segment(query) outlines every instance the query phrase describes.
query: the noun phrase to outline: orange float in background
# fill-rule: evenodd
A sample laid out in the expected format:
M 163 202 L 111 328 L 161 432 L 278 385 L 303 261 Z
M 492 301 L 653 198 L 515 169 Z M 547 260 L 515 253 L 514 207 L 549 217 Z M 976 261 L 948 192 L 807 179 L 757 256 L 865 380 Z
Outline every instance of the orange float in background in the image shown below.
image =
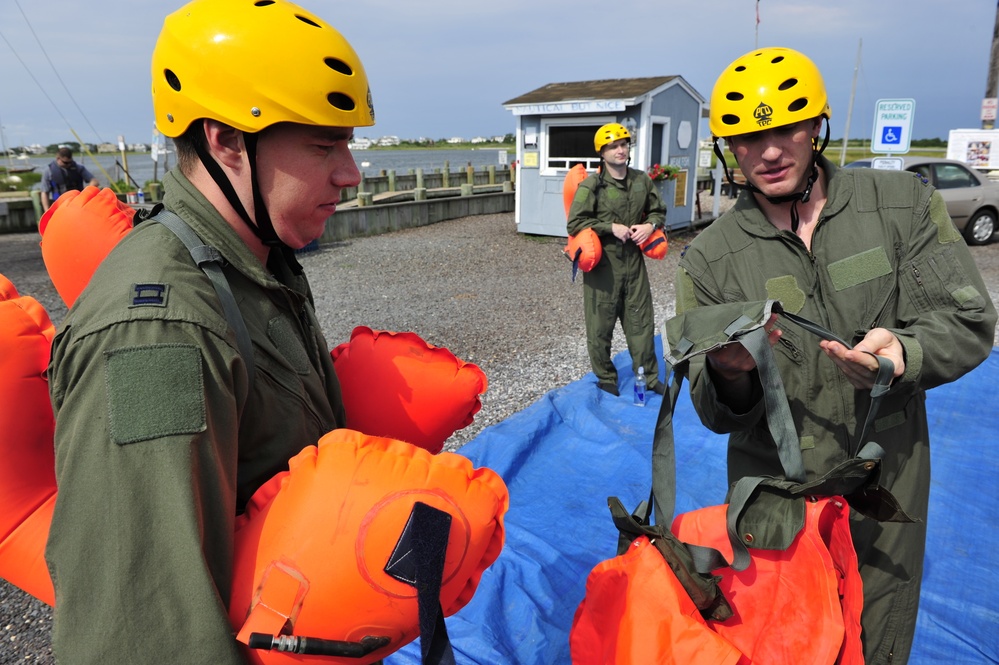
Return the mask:
M 46 268 L 55 288 L 67 306 L 71 307 L 88 283 L 97 267 L 112 249 L 131 229 L 135 210 L 120 201 L 112 190 L 89 186 L 81 191 L 71 190 L 60 196 L 39 221 L 39 231 L 42 236 L 41 249 Z
M 644 254 L 649 258 L 658 260 L 664 259 L 668 252 L 668 241 L 664 232 L 662 229 L 654 229 L 651 235 L 640 246 Z
M 567 218 L 579 184 L 589 176 L 584 165 L 580 163 L 572 167 L 567 173 L 563 182 L 563 198 L 565 211 Z
M 585 228 L 575 235 L 569 237 L 563 252 L 573 264 L 573 277 L 575 277 L 575 267 L 588 273 L 602 260 L 602 245 L 598 234 L 591 228 Z
M 19 295 L 13 284 L 0 274 L 0 414 L 3 460 L 0 471 L 0 576 L 34 596 L 50 604 L 54 601 L 54 593 L 43 555 L 56 494 L 53 440 L 54 424 L 46 374 L 54 328 L 45 310 L 34 298 Z
M 498 475 L 488 468 L 475 469 L 467 458 L 446 451 L 435 455 L 411 444 L 348 430 L 334 430 L 291 459 L 288 472 L 275 476 L 257 491 L 236 526 L 233 589 L 230 605 L 230 620 L 245 645 L 251 633 L 280 634 L 356 643 L 366 637 L 388 637 L 390 643 L 361 658 L 291 655 L 275 651 L 247 650 L 254 662 L 270 665 L 290 663 L 372 663 L 404 646 L 419 635 L 417 589 L 384 572 L 417 501 L 452 515 L 440 593 L 440 605 L 447 617 L 468 604 L 484 570 L 496 560 L 504 543 L 503 517 L 510 503 L 506 487 Z
M 442 449 L 445 441 L 456 431 L 470 424 L 481 407 L 480 395 L 487 389 L 487 378 L 478 366 L 460 360 L 448 349 L 430 345 L 414 333 L 377 331 L 360 325 L 352 331 L 350 341 L 335 347 L 331 353 L 337 375 L 341 383 L 348 428 L 374 435 L 406 441 L 434 453 Z

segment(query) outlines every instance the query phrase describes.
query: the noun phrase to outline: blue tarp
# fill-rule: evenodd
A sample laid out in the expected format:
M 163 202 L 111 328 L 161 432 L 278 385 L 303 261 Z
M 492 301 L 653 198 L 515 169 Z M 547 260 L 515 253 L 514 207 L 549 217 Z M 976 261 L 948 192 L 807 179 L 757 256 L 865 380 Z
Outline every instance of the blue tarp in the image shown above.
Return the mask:
M 506 545 L 500 557 L 484 574 L 472 602 L 446 621 L 458 665 L 569 665 L 568 636 L 574 613 L 584 595 L 586 578 L 593 566 L 616 553 L 617 534 L 607 507 L 607 497 L 618 496 L 629 510 L 650 495 L 652 434 L 662 398 L 652 393 L 645 409 L 632 405 L 630 359 L 625 351 L 616 357 L 623 395 L 616 398 L 596 388 L 593 374 L 555 391 L 503 422 L 486 429 L 460 451 L 477 465 L 495 469 L 507 483 L 512 501 L 506 519 Z M 996 592 L 999 539 L 999 498 L 996 491 L 999 475 L 999 411 L 993 402 L 999 381 L 999 347 L 983 365 L 956 382 L 928 392 L 932 468 L 927 555 L 912 665 L 999 663 L 999 596 Z M 693 409 L 685 385 L 674 418 L 677 453 L 677 512 L 722 503 L 726 489 L 725 456 L 726 438 L 705 430 Z M 389 665 L 419 664 L 419 639 L 385 661 Z

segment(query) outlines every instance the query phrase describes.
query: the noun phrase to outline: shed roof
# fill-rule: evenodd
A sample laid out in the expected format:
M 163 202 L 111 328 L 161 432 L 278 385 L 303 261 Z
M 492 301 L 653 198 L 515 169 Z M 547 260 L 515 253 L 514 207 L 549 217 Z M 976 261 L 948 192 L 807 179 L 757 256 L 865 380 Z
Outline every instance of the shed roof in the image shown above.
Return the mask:
M 504 102 L 503 105 L 549 103 L 573 100 L 592 99 L 625 99 L 639 97 L 679 77 L 678 75 L 665 76 L 556 83 L 551 83 Z

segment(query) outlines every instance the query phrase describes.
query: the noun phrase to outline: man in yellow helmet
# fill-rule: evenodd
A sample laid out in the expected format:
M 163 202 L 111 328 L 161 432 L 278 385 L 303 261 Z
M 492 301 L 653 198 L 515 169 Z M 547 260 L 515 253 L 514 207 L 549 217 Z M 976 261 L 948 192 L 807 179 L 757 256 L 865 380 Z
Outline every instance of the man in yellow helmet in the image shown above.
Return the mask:
M 856 441 L 857 424 L 867 414 L 880 355 L 895 365 L 891 389 L 883 398 L 871 438 L 883 448 L 881 484 L 893 493 L 916 523 L 881 523 L 853 514 L 851 526 L 864 586 L 863 637 L 866 663 L 900 663 L 907 661 L 913 638 L 923 564 L 930 474 L 925 390 L 961 377 L 989 356 L 996 324 L 996 311 L 976 267 L 939 194 L 912 173 L 837 168 L 822 156 L 831 114 L 821 74 L 808 57 L 789 49 L 764 47 L 732 61 L 718 78 L 711 98 L 710 127 L 716 141 L 725 140 L 747 180 L 738 202 L 693 241 L 678 265 L 677 313 L 713 304 L 777 299 L 785 310 L 820 323 L 853 345 L 852 350 L 835 341 L 818 341 L 795 326 L 772 319 L 767 327 L 787 394 L 809 482 L 854 455 L 866 441 Z M 730 345 L 690 364 L 691 398 L 702 420 L 715 432 L 729 433 L 728 478 L 783 474 L 766 426 L 761 384 L 752 359 L 741 345 Z
M 622 124 L 610 123 L 599 128 L 594 137 L 595 151 L 601 156 L 602 168 L 579 184 L 568 214 L 567 231 L 571 236 L 591 227 L 599 236 L 602 246 L 602 257 L 596 266 L 584 275 L 584 313 L 589 357 L 600 388 L 614 395 L 619 395 L 617 372 L 610 355 L 614 327 L 620 319 L 636 376 L 640 367 L 644 369 L 649 389 L 662 395 L 664 388 L 658 377 L 658 366 L 654 343 L 655 329 L 653 303 L 648 275 L 641 246 L 657 228 L 662 228 L 665 221 L 665 204 L 647 173 L 630 167 L 631 134 Z
M 152 92 L 157 128 L 175 140 L 179 166 L 164 177 L 165 211 L 139 224 L 109 254 L 71 310 L 54 342 L 49 378 L 57 425 L 55 436 L 58 496 L 46 553 L 56 593 L 53 645 L 59 663 L 246 663 L 227 617 L 231 581 L 234 521 L 258 486 L 286 467 L 289 458 L 345 422 L 340 386 L 314 311 L 310 286 L 292 252 L 321 236 L 345 189 L 361 180 L 347 145 L 355 127 L 373 125 L 374 117 L 365 69 L 350 44 L 328 23 L 286 0 L 195 0 L 166 18 L 152 57 Z

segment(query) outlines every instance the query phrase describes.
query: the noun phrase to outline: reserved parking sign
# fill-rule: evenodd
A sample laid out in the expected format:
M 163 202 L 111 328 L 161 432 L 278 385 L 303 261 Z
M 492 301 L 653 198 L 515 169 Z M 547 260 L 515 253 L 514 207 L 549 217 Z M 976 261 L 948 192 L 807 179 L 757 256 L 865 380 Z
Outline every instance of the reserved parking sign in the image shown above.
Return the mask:
M 909 152 L 911 137 L 911 132 L 915 103 L 913 99 L 883 99 L 877 101 L 871 147 L 872 152 L 903 154 Z

